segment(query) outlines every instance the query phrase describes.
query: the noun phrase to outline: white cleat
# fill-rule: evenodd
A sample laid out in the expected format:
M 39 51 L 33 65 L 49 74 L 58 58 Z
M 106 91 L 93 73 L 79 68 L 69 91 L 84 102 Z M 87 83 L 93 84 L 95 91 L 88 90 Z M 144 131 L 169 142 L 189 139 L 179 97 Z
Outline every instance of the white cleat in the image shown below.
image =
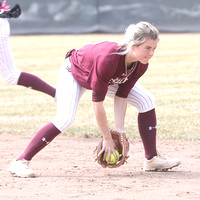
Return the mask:
M 25 178 L 31 177 L 35 177 L 35 173 L 30 169 L 28 167 L 29 161 L 25 160 L 18 160 L 20 161 L 14 160 L 11 164 L 10 168 L 8 169 L 9 171 L 13 176 Z
M 144 162 L 144 169 L 142 170 L 147 171 L 166 171 L 175 167 L 179 166 L 181 163 L 182 162 L 178 159 L 174 158 L 175 159 L 166 158 L 162 156 L 158 155 L 159 156 L 154 156 L 151 160 L 147 160 L 145 157 Z

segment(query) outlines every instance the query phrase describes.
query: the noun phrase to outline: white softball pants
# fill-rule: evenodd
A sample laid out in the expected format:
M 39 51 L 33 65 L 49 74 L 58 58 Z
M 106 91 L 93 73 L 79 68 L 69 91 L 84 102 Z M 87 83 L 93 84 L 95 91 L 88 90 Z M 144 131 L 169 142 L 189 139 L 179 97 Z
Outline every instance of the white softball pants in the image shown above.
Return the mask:
M 6 83 L 14 85 L 16 85 L 18 81 L 21 71 L 17 69 L 16 65 L 15 65 L 14 61 L 10 44 L 9 40 L 10 32 L 10 27 L 7 19 L 0 18 L 0 74 Z
M 86 90 L 85 88 L 81 87 L 72 75 L 71 70 L 71 64 L 69 60 L 70 59 L 66 59 L 61 66 L 61 67 L 58 73 L 56 93 L 57 103 L 57 112 L 56 116 L 53 120 L 52 123 L 62 132 L 66 131 L 73 122 L 75 118 L 76 113 L 79 101 L 82 95 Z M 127 102 L 132 105 L 136 107 L 140 113 L 146 112 L 151 110 L 155 108 L 155 102 L 154 98 L 143 86 L 138 83 L 136 83 L 134 87 L 131 90 L 127 98 Z M 107 96 L 114 98 L 115 94 L 117 90 L 118 86 L 117 84 L 113 85 L 110 85 L 108 89 Z

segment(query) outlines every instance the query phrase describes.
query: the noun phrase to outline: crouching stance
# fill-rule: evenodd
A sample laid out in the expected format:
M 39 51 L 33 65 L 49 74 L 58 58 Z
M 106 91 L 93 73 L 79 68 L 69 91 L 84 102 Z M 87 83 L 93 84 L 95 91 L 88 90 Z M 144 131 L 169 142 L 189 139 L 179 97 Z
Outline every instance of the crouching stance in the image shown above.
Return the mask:
M 23 177 L 32 177 L 36 174 L 27 166 L 30 160 L 41 150 L 46 146 L 59 134 L 67 130 L 74 120 L 80 98 L 87 89 L 92 90 L 92 97 L 93 107 L 98 127 L 103 139 L 102 149 L 99 154 L 107 152 L 109 159 L 112 153 L 117 160 L 115 150 L 115 144 L 111 136 L 110 129 L 108 125 L 106 114 L 103 104 L 106 95 L 114 99 L 114 113 L 115 125 L 114 130 L 124 134 L 124 122 L 127 106 L 127 102 L 138 109 L 138 122 L 139 132 L 143 143 L 145 155 L 144 162 L 144 171 L 161 170 L 167 170 L 179 165 L 180 159 L 168 159 L 158 155 L 156 147 L 156 121 L 155 102 L 153 97 L 137 80 L 144 74 L 147 69 L 149 61 L 153 55 L 159 40 L 158 36 L 159 34 L 158 30 L 148 22 L 140 22 L 137 24 L 133 24 L 128 27 L 125 32 L 124 39 L 121 44 L 114 42 L 101 42 L 88 44 L 78 50 L 74 49 L 68 52 L 66 58 L 63 63 L 58 74 L 57 85 L 57 113 L 54 119 L 49 123 L 40 129 L 28 145 L 24 151 L 11 165 L 10 172 L 16 176 Z

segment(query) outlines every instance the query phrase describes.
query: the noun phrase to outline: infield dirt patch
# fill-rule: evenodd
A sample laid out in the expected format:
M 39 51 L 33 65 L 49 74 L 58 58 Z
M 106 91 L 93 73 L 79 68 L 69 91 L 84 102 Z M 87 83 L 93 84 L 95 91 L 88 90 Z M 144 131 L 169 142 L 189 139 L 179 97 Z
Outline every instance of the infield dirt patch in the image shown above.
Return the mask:
M 64 136 L 60 135 L 50 144 L 32 159 L 31 167 L 37 174 L 37 178 L 20 178 L 12 177 L 7 170 L 11 161 L 21 153 L 31 139 L 31 136 L 25 136 L 5 135 L 1 134 L 0 139 L 1 143 L 0 148 L 1 159 L 0 172 L 1 177 L 0 188 L 0 199 L 5 200 L 65 200 L 67 199 L 94 200 L 98 199 L 111 200 L 181 200 L 200 199 L 200 161 L 200 156 L 199 141 L 192 141 L 158 140 L 158 148 L 160 152 L 169 157 L 177 157 L 181 159 L 182 163 L 179 167 L 173 169 L 167 172 L 142 172 L 143 162 L 143 151 L 142 142 L 137 139 L 131 139 L 130 151 L 129 156 L 128 163 L 116 169 L 105 169 L 98 165 L 94 160 L 95 156 L 93 152 L 98 141 L 98 138 L 81 138 Z

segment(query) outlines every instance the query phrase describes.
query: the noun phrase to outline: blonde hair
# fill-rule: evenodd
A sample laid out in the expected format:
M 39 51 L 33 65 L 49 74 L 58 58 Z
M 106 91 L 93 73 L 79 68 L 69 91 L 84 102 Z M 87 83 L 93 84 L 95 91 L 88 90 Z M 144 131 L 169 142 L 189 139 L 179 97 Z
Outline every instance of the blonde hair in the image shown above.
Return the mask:
M 125 31 L 124 38 L 121 44 L 120 45 L 120 52 L 116 53 L 120 55 L 125 55 L 133 45 L 134 45 L 138 46 L 143 43 L 148 39 L 157 40 L 159 35 L 159 31 L 151 24 L 147 22 L 140 22 L 138 23 L 129 25 L 127 29 Z

